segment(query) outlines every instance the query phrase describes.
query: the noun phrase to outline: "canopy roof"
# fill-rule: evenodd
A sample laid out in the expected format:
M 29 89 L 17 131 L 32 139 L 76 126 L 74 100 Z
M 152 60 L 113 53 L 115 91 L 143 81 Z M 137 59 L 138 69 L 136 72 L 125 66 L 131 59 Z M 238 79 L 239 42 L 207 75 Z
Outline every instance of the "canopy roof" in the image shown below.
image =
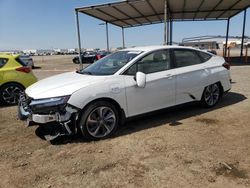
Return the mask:
M 91 6 L 76 8 L 76 11 L 83 13 L 114 25 L 125 28 L 156 23 L 160 23 L 164 21 L 164 0 L 128 0 L 117 2 Z M 169 17 L 168 18 L 174 21 L 216 20 L 224 20 L 232 17 L 250 6 L 250 0 L 167 0 L 168 13 Z

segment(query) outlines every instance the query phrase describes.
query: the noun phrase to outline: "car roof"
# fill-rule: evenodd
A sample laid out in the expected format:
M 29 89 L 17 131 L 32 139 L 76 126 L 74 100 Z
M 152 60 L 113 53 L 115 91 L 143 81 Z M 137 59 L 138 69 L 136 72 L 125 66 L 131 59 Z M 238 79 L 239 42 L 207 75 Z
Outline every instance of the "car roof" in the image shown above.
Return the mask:
M 155 50 L 166 49 L 176 48 L 180 48 L 197 50 L 196 48 L 183 46 L 178 46 L 172 45 L 174 46 L 166 45 L 159 45 L 155 46 L 147 46 L 135 47 L 123 49 L 122 51 L 142 51 L 147 52 Z

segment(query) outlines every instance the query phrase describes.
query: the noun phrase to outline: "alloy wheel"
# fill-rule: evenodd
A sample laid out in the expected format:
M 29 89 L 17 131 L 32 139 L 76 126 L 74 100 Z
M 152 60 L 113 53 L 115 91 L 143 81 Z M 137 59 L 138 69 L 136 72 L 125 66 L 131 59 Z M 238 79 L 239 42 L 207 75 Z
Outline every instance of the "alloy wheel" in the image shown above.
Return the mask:
M 216 104 L 218 102 L 220 95 L 220 90 L 217 84 L 213 84 L 208 86 L 207 86 L 205 90 L 204 97 L 204 99 L 206 103 L 208 106 L 212 106 Z
M 116 116 L 113 110 L 109 107 L 105 106 L 101 106 L 96 108 L 88 115 L 86 123 L 86 128 L 90 135 L 96 138 L 101 138 L 106 136 L 111 133 L 114 128 L 116 124 Z
M 23 91 L 19 86 L 15 85 L 9 85 L 9 86 L 4 88 L 2 92 L 2 97 L 3 101 L 7 104 L 17 104 L 19 100 L 20 95 Z

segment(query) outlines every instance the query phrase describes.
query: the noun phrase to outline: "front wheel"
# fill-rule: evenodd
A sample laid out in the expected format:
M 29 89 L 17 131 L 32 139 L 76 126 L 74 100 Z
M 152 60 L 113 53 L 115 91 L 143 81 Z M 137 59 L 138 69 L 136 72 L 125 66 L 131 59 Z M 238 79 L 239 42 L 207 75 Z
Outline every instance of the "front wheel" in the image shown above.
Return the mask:
M 220 98 L 221 94 L 222 91 L 221 91 L 219 86 L 218 83 L 214 83 L 216 84 L 212 84 L 206 87 L 205 87 L 202 98 L 201 102 L 203 106 L 208 107 L 208 108 L 211 107 L 215 106 L 218 102 Z
M 18 103 L 20 96 L 20 94 L 24 91 L 24 87 L 18 84 L 14 83 L 10 83 L 8 84 L 7 84 L 1 87 L 0 92 L 0 100 L 3 104 L 10 105 L 16 105 Z
M 111 136 L 116 131 L 118 127 L 119 117 L 118 112 L 115 106 L 112 104 L 108 102 L 104 101 L 98 101 L 91 104 L 86 108 L 82 114 L 81 119 L 80 117 L 79 127 L 84 137 L 90 140 L 97 140 L 106 138 Z

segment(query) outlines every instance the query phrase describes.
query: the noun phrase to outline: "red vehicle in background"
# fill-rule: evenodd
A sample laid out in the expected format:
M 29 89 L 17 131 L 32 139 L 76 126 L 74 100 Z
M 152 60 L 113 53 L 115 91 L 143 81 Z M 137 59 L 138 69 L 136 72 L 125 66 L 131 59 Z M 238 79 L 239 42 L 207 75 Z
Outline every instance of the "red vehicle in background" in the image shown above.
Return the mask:
M 96 60 L 98 60 L 104 57 L 105 57 L 105 56 L 110 54 L 110 52 L 105 51 L 101 51 L 97 53 L 96 56 Z

